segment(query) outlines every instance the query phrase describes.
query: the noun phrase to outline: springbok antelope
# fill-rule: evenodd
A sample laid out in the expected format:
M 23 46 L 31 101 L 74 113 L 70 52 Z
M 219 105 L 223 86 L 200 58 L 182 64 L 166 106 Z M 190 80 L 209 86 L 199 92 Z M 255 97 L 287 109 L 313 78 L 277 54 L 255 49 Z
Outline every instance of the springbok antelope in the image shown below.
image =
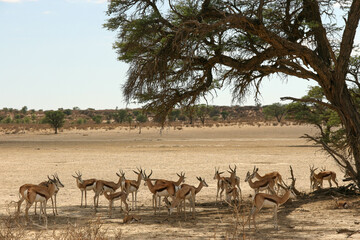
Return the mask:
M 123 178 L 123 180 L 121 182 L 121 186 L 122 190 L 126 192 L 128 194 L 132 193 L 132 209 L 136 209 L 137 209 L 137 193 L 139 189 L 143 176 L 141 166 L 139 170 L 137 167 L 138 172 L 134 171 L 134 173 L 138 176 L 137 180 L 126 180 L 125 177 L 125 173 L 122 171 L 120 171 L 120 175 L 118 174 L 117 174 L 118 176 Z M 135 203 L 135 208 L 134 207 L 134 201 Z M 134 199 L 134 195 L 135 193 L 135 197 Z
M 153 179 L 153 180 L 155 180 L 154 186 L 158 185 L 162 185 L 167 183 L 171 183 L 175 185 L 175 192 L 179 190 L 180 188 L 180 184 L 185 182 L 185 173 L 181 172 L 180 174 L 176 173 L 179 178 L 178 181 L 174 181 L 162 179 L 155 179 L 157 180 Z M 158 201 L 160 204 L 161 200 L 161 196 L 158 197 Z
M 194 219 L 195 217 L 195 187 L 188 185 L 184 185 L 176 192 L 175 197 L 171 203 L 171 204 L 164 199 L 167 203 L 167 206 L 169 214 L 170 216 L 175 206 L 179 211 L 179 207 L 181 204 L 181 202 L 185 202 L 186 199 L 189 199 L 191 205 L 190 206 L 190 212 L 192 208 L 192 214 Z M 186 216 L 185 205 L 184 203 L 184 215 L 186 221 Z M 177 213 L 179 212 L 178 210 Z M 170 204 L 170 208 L 169 206 Z
M 185 173 L 181 172 L 180 174 L 176 173 L 179 178 L 178 181 L 173 181 L 161 179 L 156 179 L 154 185 L 160 185 L 170 182 L 174 184 L 177 188 L 178 190 L 180 185 L 180 184 L 185 182 Z
M 114 202 L 114 201 L 121 200 L 122 203 L 124 203 L 126 210 L 126 215 L 128 212 L 128 205 L 126 200 L 127 200 L 128 195 L 129 194 L 124 191 L 119 192 L 109 193 L 105 191 L 104 194 L 105 198 L 109 201 L 109 216 L 111 219 L 112 213 L 112 209 Z
M 253 223 L 256 231 L 256 225 L 255 218 L 257 213 L 264 207 L 274 207 L 274 225 L 275 229 L 278 229 L 277 216 L 278 207 L 283 204 L 291 197 L 295 197 L 295 195 L 292 190 L 293 189 L 288 189 L 282 197 L 276 196 L 278 195 L 273 195 L 262 193 L 257 193 L 254 198 L 253 201 L 253 205 L 249 215 L 248 222 L 249 220 L 249 228 L 250 230 L 250 225 L 251 217 L 253 217 Z
M 318 189 L 320 184 L 321 189 L 323 186 L 323 180 L 328 180 L 331 189 L 332 186 L 331 181 L 333 181 L 336 185 L 338 188 L 338 183 L 336 179 L 336 173 L 332 171 L 322 171 L 317 174 L 314 172 L 318 169 L 313 167 L 315 166 L 310 166 L 310 189 L 311 187 L 313 191 L 315 187 Z
M 26 220 L 26 224 L 27 224 L 29 219 L 28 216 L 28 211 L 34 202 L 40 202 L 40 209 L 39 220 L 41 220 L 41 215 L 44 214 L 45 222 L 45 227 L 47 227 L 47 221 L 46 204 L 48 199 L 52 197 L 56 190 L 58 190 L 58 184 L 56 180 L 57 179 L 50 179 L 48 176 L 49 182 L 47 187 L 35 185 L 24 191 L 24 194 L 26 202 L 25 216 Z
M 258 174 L 258 168 L 256 168 L 256 170 L 255 177 L 259 180 L 269 179 L 270 178 L 274 180 L 277 187 L 277 193 L 279 192 L 280 186 L 283 182 L 282 177 L 279 172 L 276 171 L 268 173 L 262 176 Z
M 192 185 L 186 184 L 182 184 L 180 188 L 180 189 L 186 186 L 189 186 L 195 189 L 195 195 L 199 193 L 203 187 L 208 187 L 208 185 L 205 180 L 200 177 L 196 177 L 199 182 L 199 183 L 198 187 L 196 187 Z M 192 200 L 191 192 L 188 192 L 190 193 L 186 195 L 185 198 L 184 203 L 183 201 L 184 207 L 184 212 L 185 210 L 185 200 L 188 199 L 190 203 L 191 204 L 192 204 L 191 200 Z M 179 206 L 182 204 L 180 203 L 178 206 Z
M 105 192 L 108 192 L 113 193 L 121 186 L 122 176 L 117 173 L 116 174 L 119 178 L 118 182 L 116 183 L 111 181 L 97 180 L 96 179 L 96 183 L 94 191 L 95 192 L 94 199 L 94 210 L 97 211 L 98 204 L 99 200 L 99 196 Z
M 28 191 L 29 188 L 35 186 L 41 186 L 48 187 L 49 181 L 44 181 L 37 185 L 33 184 L 25 184 L 19 187 L 19 196 L 20 198 L 18 202 L 16 203 L 18 204 L 17 213 L 19 216 L 20 212 L 20 208 L 22 203 L 26 198 L 26 192 L 24 191 Z M 58 191 L 58 189 L 57 189 L 54 194 L 55 204 L 55 210 L 54 208 L 54 204 L 53 197 L 51 197 L 52 202 L 52 206 L 54 215 L 58 214 L 57 213 L 56 199 L 56 195 Z M 54 176 L 53 174 L 54 181 L 57 181 L 58 188 L 63 187 L 64 187 L 57 175 L 56 173 Z M 35 216 L 36 214 L 36 206 L 37 202 L 35 202 Z
M 225 202 L 228 202 L 226 203 L 231 204 L 231 199 L 232 199 L 238 203 L 240 203 L 239 193 L 237 188 L 235 187 L 233 187 L 229 185 L 228 186 L 225 192 L 225 197 L 226 195 Z
M 221 177 L 221 174 L 225 172 L 219 172 L 219 167 L 217 170 L 215 166 L 215 174 L 213 179 L 215 180 L 216 178 L 217 182 L 217 187 L 216 202 L 217 204 L 217 200 L 219 196 L 219 190 L 220 192 L 220 202 L 222 199 L 222 194 L 224 190 L 226 190 L 228 184 L 230 184 L 230 181 L 228 182 L 225 177 Z
M 252 175 L 248 170 L 246 177 L 245 182 L 248 182 L 250 187 L 253 189 L 254 189 L 256 195 L 259 191 L 269 190 L 272 194 L 275 194 L 275 190 L 274 189 L 275 183 L 274 179 L 269 178 L 269 179 L 260 180 L 253 182 L 252 180 L 255 176 L 256 172 L 256 168 L 254 168 Z
M 64 186 L 60 180 L 56 172 L 55 175 L 53 175 L 54 180 L 56 180 L 58 184 L 57 185 L 58 187 L 54 194 L 51 198 L 53 211 L 54 216 L 57 215 L 58 215 L 57 208 L 57 199 L 56 197 L 59 190 L 64 187 Z M 39 186 L 43 186 L 48 187 L 48 181 L 44 181 L 40 183 Z M 37 202 L 35 202 L 35 216 L 36 214 Z
M 170 196 L 173 200 L 175 197 L 176 190 L 175 188 L 175 184 L 171 182 L 167 182 L 163 184 L 156 185 L 152 184 L 150 177 L 152 174 L 153 173 L 151 169 L 151 171 L 149 175 L 146 175 L 146 173 L 144 170 L 143 177 L 143 178 L 148 187 L 150 191 L 153 195 L 152 201 L 155 212 L 156 215 L 157 201 L 157 197 L 162 197 L 160 196 L 166 197 Z M 160 205 L 161 203 L 159 201 L 159 211 L 160 209 Z
M 236 192 L 241 196 L 240 179 L 237 175 L 236 177 L 236 164 L 233 170 L 229 164 L 229 167 L 230 171 L 228 170 L 229 174 L 230 172 L 230 177 L 228 178 L 226 178 L 229 183 L 230 180 L 230 185 L 233 189 L 233 187 L 237 187 L 238 190 Z M 237 197 L 238 199 L 240 198 L 238 197 Z
M 220 201 L 222 198 L 222 194 L 225 190 L 225 194 L 229 189 L 231 185 L 231 187 L 237 187 L 239 191 L 235 191 L 241 196 L 240 179 L 237 175 L 236 177 L 236 164 L 233 170 L 229 164 L 229 167 L 230 171 L 228 170 L 229 174 L 230 172 L 230 177 L 221 177 L 221 174 L 225 172 L 219 172 L 219 167 L 217 170 L 215 167 L 215 174 L 213 179 L 215 180 L 216 178 L 217 182 L 217 188 L 216 203 L 219 195 L 219 190 L 220 192 Z
M 96 181 L 96 179 L 88 179 L 84 180 L 82 179 L 82 175 L 80 171 L 74 173 L 76 173 L 76 176 L 72 175 L 76 180 L 77 187 L 80 189 L 81 193 L 81 208 L 83 205 L 83 196 L 85 191 L 85 207 L 84 205 L 85 209 L 87 205 L 87 191 L 91 191 L 91 190 L 95 191 Z

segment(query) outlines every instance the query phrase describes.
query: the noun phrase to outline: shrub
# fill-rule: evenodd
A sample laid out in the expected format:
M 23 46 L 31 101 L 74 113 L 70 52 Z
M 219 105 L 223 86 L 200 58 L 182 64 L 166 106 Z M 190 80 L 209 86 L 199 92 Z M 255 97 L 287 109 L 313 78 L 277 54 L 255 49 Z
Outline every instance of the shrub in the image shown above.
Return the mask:
M 92 119 L 96 124 L 100 124 L 102 121 L 102 116 L 100 115 L 95 115 L 97 116 L 93 116 Z

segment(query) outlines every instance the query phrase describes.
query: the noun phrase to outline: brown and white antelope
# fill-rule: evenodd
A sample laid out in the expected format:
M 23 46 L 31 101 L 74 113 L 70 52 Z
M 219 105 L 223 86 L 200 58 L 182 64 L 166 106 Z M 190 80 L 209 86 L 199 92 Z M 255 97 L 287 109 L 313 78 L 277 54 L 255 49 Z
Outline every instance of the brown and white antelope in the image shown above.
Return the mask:
M 124 203 L 126 209 L 126 213 L 124 214 L 128 214 L 128 210 L 129 212 L 127 201 L 128 193 L 127 193 L 124 191 L 119 192 L 109 193 L 105 191 L 104 194 L 105 198 L 109 201 L 109 216 L 111 219 L 112 213 L 112 209 L 114 202 L 115 201 L 119 200 L 123 203 Z
M 253 201 L 253 205 L 249 215 L 248 222 L 249 220 L 249 228 L 250 230 L 250 226 L 251 216 L 253 219 L 253 223 L 256 230 L 256 225 L 255 218 L 257 213 L 264 207 L 274 207 L 274 229 L 278 229 L 277 215 L 278 207 L 283 204 L 290 198 L 294 198 L 295 194 L 293 193 L 292 189 L 288 189 L 282 197 L 276 196 L 278 195 L 273 195 L 262 193 L 257 193 L 254 198 Z
M 146 173 L 144 170 L 143 177 L 143 178 L 150 191 L 153 195 L 152 201 L 155 212 L 156 215 L 157 202 L 157 198 L 162 196 L 165 197 L 169 197 L 169 196 L 173 199 L 175 198 L 176 188 L 175 189 L 175 184 L 171 182 L 166 182 L 162 184 L 153 185 L 152 180 L 151 181 L 150 176 L 153 174 L 152 169 L 149 175 L 146 175 Z M 161 203 L 159 202 L 158 206 L 160 211 L 160 205 Z
M 162 185 L 167 183 L 171 183 L 175 185 L 175 192 L 179 190 L 180 188 L 180 184 L 185 182 L 185 173 L 181 172 L 180 174 L 176 173 L 179 178 L 177 181 L 174 181 L 162 179 L 151 179 L 156 181 L 155 182 L 154 185 Z M 161 196 L 159 196 L 158 198 L 158 202 L 160 205 L 161 201 Z
M 228 178 L 225 177 L 225 180 L 226 178 L 227 182 L 231 182 L 230 183 L 231 188 L 237 187 L 237 189 L 236 191 L 241 198 L 240 178 L 236 175 L 236 164 L 233 170 L 229 164 L 229 167 L 230 171 L 228 170 L 229 174 L 230 172 L 230 177 Z
M 277 193 L 279 192 L 280 186 L 280 185 L 284 183 L 282 179 L 282 177 L 280 173 L 276 171 L 268 173 L 262 176 L 258 173 L 258 168 L 256 168 L 256 172 L 255 177 L 259 180 L 269 179 L 269 178 L 274 180 L 277 187 Z
M 190 203 L 190 213 L 192 208 L 192 215 L 194 219 L 195 217 L 195 191 L 196 191 L 194 186 L 186 185 L 184 185 L 176 192 L 175 197 L 171 203 L 167 202 L 168 211 L 170 216 L 174 208 L 176 208 L 178 209 L 177 214 L 179 211 L 179 206 L 181 206 L 181 203 L 184 202 L 184 216 L 186 221 L 185 201 L 187 199 L 189 199 Z
M 17 214 L 19 215 L 22 202 L 26 199 L 26 196 L 25 196 L 27 192 L 24 191 L 27 191 L 30 187 L 37 186 L 43 186 L 48 187 L 49 181 L 44 181 L 37 185 L 35 184 L 25 184 L 19 187 L 19 196 L 20 198 L 18 202 L 17 203 L 18 207 L 17 208 Z M 53 214 L 56 215 L 57 213 L 56 199 L 56 195 L 59 189 L 57 189 L 54 194 L 54 199 L 53 201 L 53 197 L 51 197 L 52 202 Z M 58 188 L 64 187 L 57 175 L 56 173 L 55 175 L 53 175 L 54 180 L 58 182 Z M 37 202 L 35 202 L 35 216 L 36 214 L 36 206 Z M 55 207 L 54 205 L 54 201 L 55 199 Z
M 47 227 L 47 217 L 46 208 L 47 200 L 53 196 L 56 190 L 57 192 L 58 188 L 58 184 L 56 180 L 57 179 L 51 179 L 48 177 L 49 181 L 47 187 L 43 186 L 37 186 L 39 185 L 32 186 L 28 189 L 24 191 L 24 195 L 26 202 L 25 216 L 26 220 L 26 225 L 28 222 L 28 211 L 34 202 L 40 202 L 40 209 L 39 220 L 41 220 L 41 215 L 44 214 L 45 222 L 45 227 Z
M 219 190 L 220 192 L 220 202 L 222 199 L 222 193 L 227 189 L 227 185 L 230 184 L 230 181 L 226 180 L 226 178 L 221 176 L 222 173 L 225 173 L 223 172 L 219 172 L 219 167 L 218 170 L 215 166 L 215 174 L 213 179 L 215 180 L 216 178 L 217 182 L 217 187 L 216 202 L 217 204 L 217 200 L 219 196 Z
M 234 187 L 233 187 L 230 185 L 228 185 L 226 190 L 225 193 L 225 202 L 228 202 L 226 203 L 231 204 L 232 199 L 238 203 L 240 203 L 240 199 L 239 197 L 240 195 L 238 191 L 238 188 Z
M 53 178 L 57 181 L 58 185 L 57 183 L 58 188 L 55 192 L 53 196 L 51 197 L 53 212 L 54 215 L 58 215 L 57 208 L 57 193 L 59 192 L 60 188 L 63 188 L 64 186 L 60 180 L 56 172 L 54 176 L 53 174 Z M 41 186 L 49 187 L 48 186 L 48 181 L 44 181 L 39 184 Z M 35 216 L 36 214 L 37 202 L 35 202 L 35 207 L 34 212 L 35 210 Z
M 105 192 L 108 192 L 113 193 L 121 186 L 122 176 L 117 173 L 116 174 L 119 178 L 118 182 L 116 183 L 111 181 L 97 180 L 96 179 L 96 183 L 94 191 L 95 192 L 94 199 L 94 210 L 97 211 L 98 204 L 99 200 L 99 196 Z
M 83 196 L 85 192 L 85 207 L 84 205 L 85 209 L 87 205 L 87 191 L 91 191 L 91 190 L 95 191 L 96 181 L 96 179 L 88 179 L 84 180 L 82 179 L 82 175 L 80 171 L 74 173 L 76 173 L 76 176 L 72 175 L 76 180 L 77 187 L 80 189 L 81 193 L 81 208 L 83 205 Z
M 120 171 L 120 175 L 118 174 L 117 174 L 118 176 L 123 178 L 123 180 L 121 182 L 121 186 L 122 190 L 126 192 L 128 194 L 132 193 L 132 209 L 133 209 L 137 209 L 137 193 L 139 189 L 143 175 L 141 167 L 140 169 L 136 169 L 139 171 L 134 171 L 134 173 L 138 175 L 137 180 L 126 180 L 125 177 L 125 173 L 122 171 Z M 134 204 L 135 206 L 135 208 L 134 208 Z M 134 196 L 135 194 L 135 198 Z
M 332 181 L 336 184 L 337 188 L 339 186 L 336 177 L 336 173 L 332 171 L 320 171 L 320 172 L 316 174 L 315 171 L 318 169 L 313 167 L 315 166 L 310 166 L 310 187 L 313 191 L 315 188 L 315 186 L 318 190 L 320 184 L 321 189 L 323 186 L 323 182 L 324 180 L 328 180 L 331 189 L 332 186 L 331 181 Z
M 270 178 L 268 179 L 260 180 L 253 182 L 252 180 L 255 176 L 256 172 L 256 168 L 254 166 L 253 172 L 251 175 L 250 172 L 247 172 L 245 182 L 248 182 L 250 187 L 253 189 L 254 189 L 256 195 L 259 191 L 269 190 L 272 194 L 275 194 L 275 190 L 274 189 L 275 183 L 274 179 Z
M 185 182 L 185 173 L 181 172 L 180 174 L 176 173 L 179 178 L 177 181 L 174 181 L 162 179 L 156 179 L 154 185 L 159 185 L 164 184 L 170 182 L 174 184 L 178 189 L 180 185 L 180 184 Z
M 199 193 L 202 189 L 204 187 L 208 187 L 208 185 L 205 180 L 200 177 L 196 177 L 199 181 L 199 185 L 196 187 L 192 185 L 186 184 L 182 184 L 180 187 L 180 189 L 184 187 L 189 186 L 195 189 L 195 195 Z M 183 202 L 184 206 L 184 212 L 185 210 L 185 201 L 187 199 L 189 200 L 190 204 L 192 204 L 191 199 L 192 201 L 191 191 L 189 194 L 185 196 L 185 199 Z M 179 206 L 181 205 L 180 203 Z

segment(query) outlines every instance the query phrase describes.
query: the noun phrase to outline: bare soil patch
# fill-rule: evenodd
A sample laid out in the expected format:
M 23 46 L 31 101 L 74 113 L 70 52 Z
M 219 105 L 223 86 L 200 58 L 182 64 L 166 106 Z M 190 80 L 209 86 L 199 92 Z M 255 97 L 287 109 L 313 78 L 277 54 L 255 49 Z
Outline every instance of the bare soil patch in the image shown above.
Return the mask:
M 122 239 L 213 239 L 231 238 L 240 239 L 245 235 L 245 239 L 359 239 L 359 201 L 358 197 L 339 197 L 353 203 L 353 207 L 346 209 L 336 209 L 334 200 L 328 195 L 316 195 L 299 198 L 281 207 L 278 214 L 279 230 L 273 230 L 272 209 L 263 209 L 257 217 L 258 233 L 246 226 L 243 233 L 242 225 L 236 225 L 236 219 L 232 208 L 224 204 L 215 205 L 216 183 L 213 179 L 215 166 L 227 171 L 229 165 L 237 165 L 237 172 L 241 179 L 244 202 L 241 212 L 248 215 L 253 192 L 244 180 L 246 172 L 257 166 L 260 174 L 275 170 L 280 172 L 286 181 L 290 176 L 289 165 L 293 167 L 298 190 L 309 193 L 309 165 L 323 166 L 338 173 L 339 185 L 345 184 L 341 181 L 343 174 L 332 161 L 319 149 L 299 137 L 305 133 L 314 133 L 314 129 L 308 126 L 230 126 L 226 127 L 199 128 L 184 127 L 180 130 L 173 128 L 166 128 L 160 136 L 158 128 L 142 128 L 142 134 L 123 128 L 118 128 L 107 131 L 96 130 L 82 131 L 64 131 L 57 135 L 45 133 L 29 133 L 18 135 L 0 134 L 0 217 L 2 221 L 8 219 L 8 211 L 14 212 L 12 201 L 18 201 L 18 187 L 25 183 L 39 183 L 56 171 L 66 187 L 58 193 L 58 216 L 53 217 L 51 207 L 48 207 L 49 222 L 47 231 L 38 226 L 38 217 L 33 215 L 33 208 L 30 217 L 34 223 L 23 227 L 26 238 L 59 238 L 72 227 L 83 228 L 89 225 L 89 221 L 99 221 L 106 237 L 110 239 L 120 235 Z M 140 210 L 132 212 L 141 218 L 140 222 L 129 224 L 122 224 L 123 212 L 119 212 L 119 202 L 115 202 L 112 219 L 107 217 L 108 201 L 101 195 L 97 214 L 91 207 L 93 203 L 93 193 L 88 191 L 88 208 L 80 208 L 80 193 L 71 174 L 79 170 L 83 173 L 83 178 L 94 178 L 115 181 L 119 180 L 115 173 L 121 169 L 126 172 L 126 178 L 135 179 L 133 170 L 140 166 L 148 171 L 153 170 L 153 177 L 177 180 L 176 173 L 186 172 L 186 183 L 197 185 L 196 175 L 205 178 L 209 186 L 199 193 L 196 200 L 196 219 L 184 220 L 183 216 L 177 218 L 175 214 L 168 218 L 165 208 L 155 217 L 151 205 L 151 195 L 147 187 L 142 185 L 138 194 Z M 22 227 L 24 219 L 22 214 L 19 220 Z

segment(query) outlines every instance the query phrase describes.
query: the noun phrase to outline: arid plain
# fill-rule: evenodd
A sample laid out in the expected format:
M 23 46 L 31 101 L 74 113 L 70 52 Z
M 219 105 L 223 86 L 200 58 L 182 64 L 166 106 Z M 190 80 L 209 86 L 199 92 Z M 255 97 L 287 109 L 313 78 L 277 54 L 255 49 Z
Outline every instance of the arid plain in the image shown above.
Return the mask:
M 297 189 L 303 192 L 309 193 L 309 164 L 335 171 L 340 185 L 345 185 L 342 181 L 343 174 L 328 156 L 301 137 L 305 133 L 313 134 L 315 130 L 309 126 L 298 125 L 282 126 L 265 126 L 231 125 L 233 126 L 166 128 L 161 135 L 159 128 L 143 128 L 141 133 L 124 127 L 107 131 L 103 130 L 65 130 L 56 135 L 50 132 L 28 132 L 24 134 L 10 134 L 0 133 L 0 218 L 4 223 L 14 211 L 14 201 L 18 200 L 18 188 L 25 183 L 38 183 L 46 179 L 49 174 L 57 173 L 65 186 L 57 195 L 59 216 L 53 217 L 50 200 L 47 211 L 49 218 L 48 230 L 43 229 L 31 208 L 30 219 L 35 222 L 23 227 L 26 238 L 59 239 L 66 239 L 64 232 L 79 228 L 86 229 L 90 221 L 99 221 L 102 233 L 110 239 L 121 236 L 121 239 L 240 239 L 324 239 L 360 239 L 359 232 L 350 236 L 345 232 L 358 231 L 360 221 L 359 198 L 342 198 L 354 204 L 348 209 L 335 209 L 334 201 L 331 196 L 315 197 L 301 197 L 281 207 L 278 214 L 279 231 L 273 229 L 272 209 L 263 209 L 257 217 L 258 232 L 248 228 L 238 224 L 233 209 L 224 204 L 215 205 L 216 182 L 213 178 L 215 166 L 226 171 L 229 165 L 237 167 L 237 173 L 241 180 L 244 205 L 240 213 L 247 216 L 249 212 L 252 190 L 244 180 L 246 173 L 256 165 L 261 175 L 271 171 L 279 171 L 288 184 L 290 175 L 289 166 L 293 167 Z M 99 210 L 95 215 L 93 208 L 93 192 L 88 192 L 88 208 L 80 208 L 80 200 L 81 194 L 72 175 L 81 170 L 84 179 L 91 178 L 118 181 L 116 174 L 121 168 L 129 179 L 136 179 L 133 170 L 140 166 L 148 172 L 153 171 L 152 177 L 173 180 L 179 179 L 175 173 L 186 172 L 186 183 L 198 186 L 197 175 L 205 179 L 209 186 L 201 191 L 196 198 L 196 218 L 185 221 L 182 215 L 178 217 L 174 214 L 169 218 L 164 207 L 155 217 L 151 204 L 151 193 L 142 182 L 138 196 L 139 211 L 130 212 L 142 218 L 139 222 L 123 224 L 124 213 L 119 210 L 119 202 L 115 202 L 115 207 L 112 218 L 108 218 L 108 201 L 100 195 Z M 19 220 L 21 227 L 24 223 L 23 210 Z M 241 215 L 238 222 L 242 222 Z

